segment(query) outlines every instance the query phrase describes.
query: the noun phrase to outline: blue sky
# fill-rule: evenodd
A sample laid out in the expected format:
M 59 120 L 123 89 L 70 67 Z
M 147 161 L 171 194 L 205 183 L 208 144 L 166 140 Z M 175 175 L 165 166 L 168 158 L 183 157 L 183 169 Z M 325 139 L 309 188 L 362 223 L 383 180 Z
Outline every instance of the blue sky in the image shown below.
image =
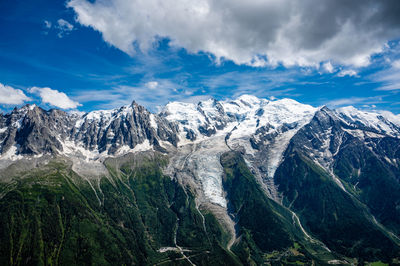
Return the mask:
M 14 107 L 29 103 L 35 103 L 45 108 L 59 107 L 68 110 L 86 111 L 113 108 L 136 101 L 153 111 L 170 101 L 176 100 L 194 102 L 210 97 L 221 99 L 232 98 L 246 93 L 266 98 L 290 98 L 316 106 L 327 105 L 332 108 L 349 105 L 367 109 L 384 109 L 400 114 L 400 23 L 392 13 L 400 10 L 396 1 L 383 1 L 382 6 L 368 6 L 369 0 L 351 8 L 353 13 L 342 12 L 348 7 L 339 5 L 322 7 L 331 17 L 314 12 L 309 15 L 307 5 L 317 1 L 304 1 L 305 8 L 294 7 L 293 1 L 251 0 L 247 4 L 242 1 L 172 1 L 170 5 L 151 0 L 146 2 L 126 0 L 95 1 L 77 0 L 70 1 L 38 0 L 29 1 L 13 0 L 2 0 L 0 6 L 0 110 L 7 112 Z M 378 10 L 366 21 L 360 21 L 358 13 L 370 14 L 372 10 Z M 269 20 L 269 12 L 273 12 L 274 18 Z

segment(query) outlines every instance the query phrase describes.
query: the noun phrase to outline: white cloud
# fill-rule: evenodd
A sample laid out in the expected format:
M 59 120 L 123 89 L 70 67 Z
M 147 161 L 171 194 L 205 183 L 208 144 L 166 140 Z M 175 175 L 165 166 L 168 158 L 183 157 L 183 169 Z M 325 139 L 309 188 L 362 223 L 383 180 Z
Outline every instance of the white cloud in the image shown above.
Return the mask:
M 331 73 L 335 72 L 334 71 L 334 68 L 330 61 L 327 62 L 326 61 L 323 65 L 323 68 L 326 72 Z
M 395 91 L 400 90 L 400 78 L 396 79 L 398 80 L 393 80 L 382 86 L 376 89 L 378 91 Z
M 400 90 L 400 73 L 397 71 L 399 70 L 395 71 L 392 69 L 388 70 L 385 70 L 381 72 L 376 74 L 373 78 L 373 81 L 383 83 L 381 84 L 383 85 L 376 89 L 376 90 L 385 91 L 391 91 Z
M 31 99 L 25 95 L 25 94 L 22 90 L 18 89 L 14 89 L 13 87 L 5 85 L 1 83 L 0 84 L 0 104 L 15 105 L 24 103 L 26 101 L 30 101 Z
M 45 35 L 46 33 L 47 35 L 49 30 L 53 29 L 57 31 L 57 35 L 59 38 L 63 38 L 66 34 L 67 35 L 75 29 L 73 25 L 67 21 L 61 18 L 59 19 L 58 19 L 56 24 L 54 26 L 53 23 L 51 21 L 45 20 L 43 21 L 44 25 L 44 27 L 47 31 L 44 31 Z
M 331 61 L 335 63 L 358 67 L 368 65 L 372 54 L 381 52 L 388 40 L 399 38 L 400 21 L 398 0 L 381 1 L 367 0 L 340 1 L 328 0 L 316 3 L 315 0 L 296 1 L 292 0 L 197 0 L 98 0 L 94 2 L 86 0 L 70 0 L 66 5 L 73 8 L 77 15 L 77 21 L 102 33 L 103 39 L 110 44 L 133 56 L 135 52 L 134 42 L 143 50 L 149 49 L 157 38 L 170 37 L 172 45 L 185 48 L 190 52 L 196 53 L 201 51 L 213 54 L 218 62 L 223 58 L 231 60 L 238 64 L 246 64 L 254 66 L 274 65 L 281 63 L 287 66 L 317 66 L 322 62 Z
M 343 77 L 348 76 L 350 77 L 357 76 L 357 72 L 356 71 L 351 69 L 346 69 L 348 70 L 342 70 L 336 75 L 339 77 Z
M 73 109 L 78 107 L 79 106 L 83 106 L 77 102 L 70 99 L 65 93 L 57 91 L 47 87 L 42 88 L 36 87 L 32 87 L 30 90 L 31 93 L 38 93 L 43 103 L 47 103 L 53 106 L 58 107 L 64 109 Z
M 147 88 L 154 89 L 158 87 L 159 83 L 156 81 L 149 81 L 151 82 L 147 82 L 145 85 Z
M 61 38 L 68 34 L 72 31 L 74 30 L 74 26 L 70 23 L 67 21 L 63 19 L 59 19 L 58 21 L 57 19 L 57 25 L 56 27 L 59 31 L 57 35 L 60 39 Z M 51 28 L 51 23 L 50 26 Z
M 396 60 L 396 61 L 391 62 L 391 67 L 387 68 L 385 68 L 377 72 L 370 75 L 369 77 L 373 83 L 380 83 L 380 86 L 374 90 L 381 91 L 396 91 L 400 90 L 400 60 Z
M 396 69 L 400 69 L 400 59 L 397 60 L 392 62 L 392 67 Z

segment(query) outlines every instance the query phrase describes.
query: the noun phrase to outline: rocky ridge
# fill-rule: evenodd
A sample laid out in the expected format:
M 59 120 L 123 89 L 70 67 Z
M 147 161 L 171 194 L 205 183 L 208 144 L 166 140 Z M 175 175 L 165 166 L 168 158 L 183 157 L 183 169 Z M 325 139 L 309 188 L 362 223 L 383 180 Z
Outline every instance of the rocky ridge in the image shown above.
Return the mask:
M 25 157 L 36 158 L 45 155 L 61 155 L 73 158 L 76 162 L 80 161 L 96 163 L 110 156 L 120 156 L 126 153 L 153 150 L 171 154 L 171 158 L 180 157 L 186 158 L 178 167 L 196 167 L 193 171 L 201 189 L 210 201 L 224 206 L 223 191 L 220 177 L 222 172 L 219 162 L 219 156 L 224 152 L 230 150 L 240 151 L 269 196 L 279 202 L 280 197 L 273 179 L 276 170 L 284 158 L 284 154 L 289 144 L 307 152 L 310 158 L 334 176 L 333 169 L 334 158 L 339 153 L 341 144 L 348 138 L 356 138 L 370 145 L 374 149 L 373 139 L 380 139 L 388 137 L 397 139 L 400 135 L 400 117 L 388 112 L 366 112 L 349 107 L 331 110 L 326 107 L 316 108 L 288 99 L 271 101 L 248 95 L 244 95 L 236 99 L 223 101 L 211 99 L 194 104 L 190 103 L 172 102 L 166 105 L 160 113 L 152 114 L 143 107 L 134 102 L 130 105 L 111 110 L 93 111 L 82 115 L 54 109 L 47 111 L 35 105 L 27 105 L 19 109 L 15 108 L 11 113 L 0 116 L 0 157 L 4 165 L 8 165 L 14 161 Z M 202 146 L 204 156 L 192 158 Z M 216 154 L 209 154 L 212 149 Z M 193 160 L 189 166 L 187 162 Z

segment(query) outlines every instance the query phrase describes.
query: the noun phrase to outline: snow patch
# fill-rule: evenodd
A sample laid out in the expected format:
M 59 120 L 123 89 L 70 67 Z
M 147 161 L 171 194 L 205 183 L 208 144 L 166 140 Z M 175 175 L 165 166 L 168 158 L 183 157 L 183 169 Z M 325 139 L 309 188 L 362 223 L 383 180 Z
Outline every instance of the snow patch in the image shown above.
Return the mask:
M 103 122 L 103 124 L 107 124 L 106 126 L 107 128 L 109 124 L 112 120 L 113 114 L 114 116 L 117 112 L 117 109 L 112 109 L 114 110 L 102 110 L 94 111 L 87 113 L 81 117 L 81 118 L 76 121 L 75 126 L 76 128 L 80 128 L 85 122 L 86 121 L 94 121 Z
M 68 157 L 75 157 L 83 160 L 89 162 L 87 161 L 92 161 L 97 160 L 101 157 L 105 156 L 107 152 L 101 153 L 103 154 L 99 153 L 98 149 L 91 150 L 85 149 L 85 148 L 82 144 L 78 143 L 76 143 L 70 140 L 66 140 L 62 141 L 60 140 L 61 143 L 64 151 L 60 152 Z
M 24 121 L 24 115 L 23 117 L 19 119 L 12 123 L 12 126 L 18 129 L 20 129 L 22 125 L 23 119 Z
M 7 152 L 3 153 L 0 157 L 0 160 L 9 160 L 14 161 L 19 160 L 25 157 L 22 157 L 24 156 L 18 154 L 18 145 L 14 145 L 10 147 Z
M 344 128 L 342 129 L 351 135 L 355 137 L 360 139 L 371 138 L 381 138 L 385 137 L 385 135 L 372 132 L 360 130 L 361 129 L 346 129 Z
M 116 154 L 121 155 L 128 153 L 131 153 L 144 151 L 153 150 L 153 148 L 148 139 L 146 139 L 143 143 L 137 144 L 133 149 L 128 146 L 129 145 L 124 145 L 119 148 L 118 153 Z
M 158 129 L 158 125 L 155 119 L 155 118 L 154 114 L 150 114 L 150 123 L 151 127 L 152 127 L 156 130 Z

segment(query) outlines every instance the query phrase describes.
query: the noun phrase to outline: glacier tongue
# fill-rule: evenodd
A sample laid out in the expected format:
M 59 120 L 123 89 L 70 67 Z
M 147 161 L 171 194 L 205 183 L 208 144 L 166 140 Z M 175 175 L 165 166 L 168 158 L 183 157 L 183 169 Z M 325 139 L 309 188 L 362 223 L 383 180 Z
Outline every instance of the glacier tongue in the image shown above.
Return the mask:
M 203 208 L 212 212 L 221 224 L 224 226 L 231 236 L 230 246 L 237 237 L 235 226 L 235 222 L 228 212 L 227 205 L 227 201 L 222 182 L 223 174 L 223 168 L 220 162 L 220 156 L 229 149 L 225 142 L 226 135 L 232 128 L 227 128 L 215 136 L 201 140 L 197 140 L 192 142 L 181 142 L 177 148 L 171 155 L 168 167 L 164 170 L 166 174 L 174 178 L 185 187 L 189 187 L 196 195 L 195 199 L 197 209 Z
M 225 145 L 224 136 L 218 136 L 201 142 L 197 144 L 195 150 L 190 157 L 189 161 L 194 165 L 195 176 L 200 180 L 205 197 L 210 200 L 210 202 L 221 206 L 222 207 L 226 208 L 227 204 L 224 194 L 222 182 L 223 169 L 220 163 L 220 157 L 222 153 L 228 151 L 228 147 Z

